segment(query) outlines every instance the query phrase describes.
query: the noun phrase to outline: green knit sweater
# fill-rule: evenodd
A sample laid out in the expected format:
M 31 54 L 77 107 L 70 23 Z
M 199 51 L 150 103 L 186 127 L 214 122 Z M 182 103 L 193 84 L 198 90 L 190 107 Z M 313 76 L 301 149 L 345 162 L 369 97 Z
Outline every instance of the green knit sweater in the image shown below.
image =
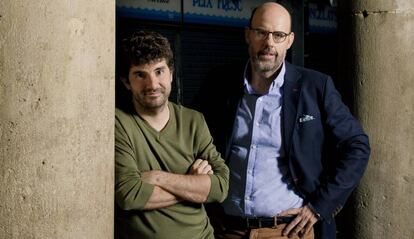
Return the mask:
M 223 160 L 213 144 L 211 135 L 201 113 L 169 102 L 170 118 L 165 127 L 159 133 L 155 130 L 145 121 L 136 114 L 127 113 L 119 109 L 116 110 L 115 134 L 115 185 L 116 207 L 116 237 L 122 239 L 126 238 L 143 239 L 151 238 L 158 239 L 196 239 L 213 238 L 213 230 L 210 224 L 203 205 L 189 202 L 181 202 L 165 208 L 153 210 L 142 210 L 152 193 L 154 186 L 150 184 L 142 182 L 140 178 L 140 172 L 159 170 L 180 174 L 185 174 L 196 158 L 200 158 L 208 160 L 214 172 L 211 176 L 211 188 L 206 202 L 222 202 L 227 195 L 229 171 Z

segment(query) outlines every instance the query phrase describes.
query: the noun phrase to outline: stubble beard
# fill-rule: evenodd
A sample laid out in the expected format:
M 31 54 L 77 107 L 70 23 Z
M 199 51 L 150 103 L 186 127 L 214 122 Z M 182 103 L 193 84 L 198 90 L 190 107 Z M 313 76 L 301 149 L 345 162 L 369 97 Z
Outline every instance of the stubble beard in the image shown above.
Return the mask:
M 262 61 L 257 58 L 256 58 L 252 60 L 253 64 L 253 65 L 256 70 L 257 71 L 261 73 L 275 72 L 278 68 L 276 61 L 270 62 Z
M 134 104 L 140 108 L 148 113 L 154 113 L 163 108 L 167 104 L 169 95 L 170 93 L 165 90 L 166 89 L 158 88 L 160 89 L 152 90 L 144 90 L 134 95 Z M 156 97 L 155 99 L 151 99 L 151 98 L 152 97 L 147 95 L 152 92 L 159 92 L 160 96 Z
M 257 72 L 264 74 L 272 74 L 277 71 L 282 63 L 283 60 L 279 60 L 285 57 L 281 55 L 277 52 L 273 52 L 269 49 L 264 49 L 255 54 L 254 57 L 251 57 L 251 61 L 254 68 Z M 262 60 L 260 59 L 260 55 L 266 51 L 271 52 L 274 54 L 274 60 L 272 61 L 266 60 Z

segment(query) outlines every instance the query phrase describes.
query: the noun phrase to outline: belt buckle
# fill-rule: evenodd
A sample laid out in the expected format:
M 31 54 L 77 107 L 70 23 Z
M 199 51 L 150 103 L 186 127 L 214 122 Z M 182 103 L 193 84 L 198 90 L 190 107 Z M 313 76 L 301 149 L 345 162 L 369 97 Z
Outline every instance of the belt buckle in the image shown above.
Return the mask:
M 277 216 L 275 216 L 273 217 L 274 225 L 273 224 L 272 229 L 276 229 L 277 227 Z

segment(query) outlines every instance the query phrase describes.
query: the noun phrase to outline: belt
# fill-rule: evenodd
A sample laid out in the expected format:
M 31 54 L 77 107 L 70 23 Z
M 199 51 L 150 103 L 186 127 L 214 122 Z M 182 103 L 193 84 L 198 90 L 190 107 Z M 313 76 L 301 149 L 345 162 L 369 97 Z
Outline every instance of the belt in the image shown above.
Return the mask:
M 276 228 L 277 225 L 283 224 L 287 224 L 291 222 L 295 219 L 295 216 L 281 217 L 276 217 L 278 216 L 272 217 L 242 217 L 226 215 L 226 219 L 224 220 L 224 224 L 226 228 L 232 229 L 236 229 L 243 230 L 247 229 L 266 228 Z

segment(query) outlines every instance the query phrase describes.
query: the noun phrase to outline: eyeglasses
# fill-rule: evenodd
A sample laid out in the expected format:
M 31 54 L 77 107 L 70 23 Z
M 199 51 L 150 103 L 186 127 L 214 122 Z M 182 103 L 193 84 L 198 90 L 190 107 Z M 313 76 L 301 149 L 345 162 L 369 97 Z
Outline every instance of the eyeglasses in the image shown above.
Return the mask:
M 273 39 L 275 43 L 280 43 L 286 40 L 287 36 L 291 34 L 292 33 L 287 33 L 280 31 L 276 31 L 272 32 L 257 28 L 250 28 L 252 27 L 248 28 L 253 32 L 256 39 L 259 40 L 264 40 L 268 38 L 269 34 L 272 34 L 272 39 Z

